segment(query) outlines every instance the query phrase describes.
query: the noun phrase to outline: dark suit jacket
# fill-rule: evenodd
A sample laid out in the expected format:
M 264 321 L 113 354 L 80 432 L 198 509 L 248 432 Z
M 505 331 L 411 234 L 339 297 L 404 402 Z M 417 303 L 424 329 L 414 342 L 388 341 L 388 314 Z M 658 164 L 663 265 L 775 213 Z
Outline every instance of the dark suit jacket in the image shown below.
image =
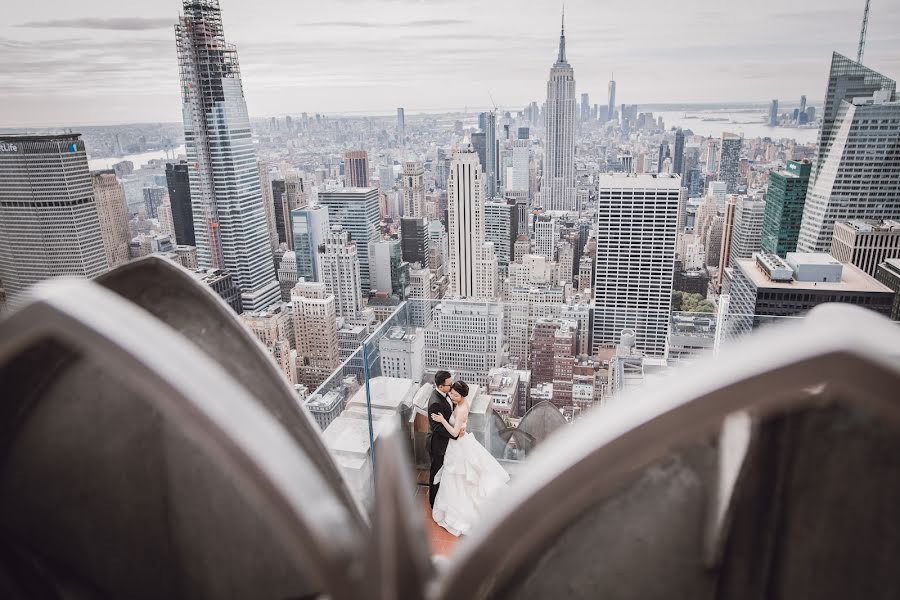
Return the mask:
M 451 438 L 457 439 L 447 431 L 444 425 L 432 419 L 430 414 L 441 413 L 448 422 L 452 415 L 451 402 L 447 399 L 435 389 L 432 393 L 428 407 L 428 416 L 430 427 L 428 437 L 429 437 L 428 444 L 429 451 L 432 456 L 439 455 L 443 455 Z

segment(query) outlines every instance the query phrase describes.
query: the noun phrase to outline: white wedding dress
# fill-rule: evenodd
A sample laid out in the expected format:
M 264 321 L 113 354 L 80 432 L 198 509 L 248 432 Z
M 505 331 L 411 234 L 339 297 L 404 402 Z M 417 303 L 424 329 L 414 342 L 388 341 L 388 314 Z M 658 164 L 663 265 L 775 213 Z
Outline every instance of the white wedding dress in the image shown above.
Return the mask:
M 467 534 L 475 523 L 486 504 L 492 500 L 498 490 L 506 486 L 509 476 L 500 464 L 478 441 L 472 434 L 466 432 L 463 436 L 449 441 L 443 464 L 435 479 L 440 485 L 433 508 L 432 515 L 434 521 L 455 536 Z M 450 424 L 455 426 L 455 413 L 450 420 Z

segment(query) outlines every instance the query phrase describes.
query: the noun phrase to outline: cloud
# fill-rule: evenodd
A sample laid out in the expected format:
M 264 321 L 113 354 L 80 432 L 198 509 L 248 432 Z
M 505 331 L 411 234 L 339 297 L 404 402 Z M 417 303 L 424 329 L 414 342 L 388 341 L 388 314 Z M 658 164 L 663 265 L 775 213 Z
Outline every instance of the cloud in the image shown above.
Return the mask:
M 473 22 L 469 20 L 455 19 L 424 19 L 395 23 L 383 23 L 367 21 L 325 21 L 301 23 L 302 26 L 321 27 L 339 27 L 373 29 L 388 29 L 397 27 L 407 28 L 437 27 L 459 25 L 466 25 Z
M 117 31 L 137 31 L 173 28 L 175 19 L 161 18 L 127 17 L 120 18 L 86 18 L 38 21 L 32 21 L 21 24 L 17 27 L 32 28 L 70 28 Z

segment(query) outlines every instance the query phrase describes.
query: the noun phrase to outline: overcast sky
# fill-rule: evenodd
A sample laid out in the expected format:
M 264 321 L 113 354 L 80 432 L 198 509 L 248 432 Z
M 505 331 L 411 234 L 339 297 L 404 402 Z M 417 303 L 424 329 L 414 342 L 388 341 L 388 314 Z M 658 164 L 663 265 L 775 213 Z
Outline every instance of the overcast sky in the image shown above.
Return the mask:
M 303 112 L 375 113 L 403 106 L 410 112 L 487 106 L 493 101 L 512 110 L 545 96 L 548 71 L 555 58 L 558 42 L 560 2 L 527 2 L 523 0 L 379 0 L 221 0 L 226 36 L 237 44 L 250 114 L 259 117 Z M 592 102 L 605 103 L 608 78 L 614 70 L 620 103 L 766 101 L 773 98 L 794 102 L 804 93 L 813 105 L 821 104 L 832 49 L 855 58 L 864 0 L 819 0 L 815 2 L 708 0 L 571 0 L 567 1 L 567 55 L 575 71 L 577 93 L 590 92 Z M 173 27 L 182 4 L 177 0 L 99 0 L 20 2 L 4 0 L 0 28 L 0 126 L 69 126 L 151 121 L 180 121 L 181 114 Z M 872 0 L 865 64 L 895 79 L 900 78 L 900 0 Z

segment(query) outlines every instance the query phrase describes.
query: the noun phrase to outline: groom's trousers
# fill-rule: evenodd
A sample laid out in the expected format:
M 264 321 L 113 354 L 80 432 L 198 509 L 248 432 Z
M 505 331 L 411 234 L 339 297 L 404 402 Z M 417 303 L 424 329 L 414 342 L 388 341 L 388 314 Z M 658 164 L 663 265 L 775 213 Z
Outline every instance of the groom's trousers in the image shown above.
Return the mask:
M 431 458 L 431 462 L 429 486 L 429 501 L 431 506 L 433 507 L 440 484 L 434 482 L 434 480 L 436 475 L 443 465 L 445 456 L 442 452 L 441 454 L 432 454 Z

